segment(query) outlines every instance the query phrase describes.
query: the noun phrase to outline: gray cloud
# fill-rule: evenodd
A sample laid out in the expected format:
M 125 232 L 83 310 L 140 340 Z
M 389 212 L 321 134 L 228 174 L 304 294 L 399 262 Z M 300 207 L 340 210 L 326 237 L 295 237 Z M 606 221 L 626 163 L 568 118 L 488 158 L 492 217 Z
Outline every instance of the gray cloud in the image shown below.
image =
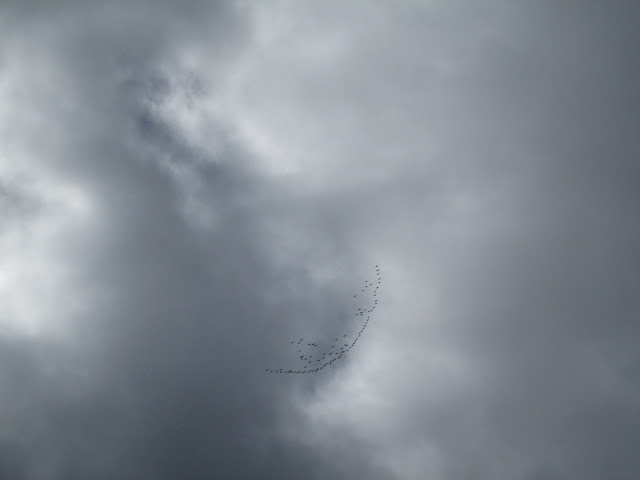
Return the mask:
M 494 479 L 637 478 L 638 412 L 638 233 L 638 70 L 633 59 L 638 9 L 590 3 L 555 7 L 495 1 L 482 4 L 392 3 L 257 4 L 194 2 L 113 2 L 100 7 L 70 2 L 17 2 L 1 8 L 3 81 L 0 85 L 0 205 L 2 209 L 0 268 L 0 477 L 20 479 L 127 478 L 416 478 Z M 350 319 L 354 294 L 377 262 L 383 267 L 384 287 L 371 326 L 344 363 L 317 376 L 268 375 L 264 369 L 290 363 L 289 340 L 302 336 L 322 339 L 357 327 Z

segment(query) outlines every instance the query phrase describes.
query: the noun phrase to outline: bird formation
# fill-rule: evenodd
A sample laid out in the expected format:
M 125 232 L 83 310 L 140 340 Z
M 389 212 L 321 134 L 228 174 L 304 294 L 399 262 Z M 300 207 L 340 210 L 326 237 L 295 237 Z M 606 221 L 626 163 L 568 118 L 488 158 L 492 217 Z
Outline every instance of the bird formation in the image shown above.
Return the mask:
M 336 362 L 340 360 L 354 347 L 369 323 L 371 316 L 375 309 L 378 303 L 377 295 L 382 281 L 379 265 L 375 265 L 376 279 L 376 283 L 365 280 L 364 288 L 361 289 L 361 293 L 371 293 L 370 303 L 366 308 L 360 307 L 355 313 L 356 318 L 362 317 L 362 325 L 360 329 L 351 340 L 347 334 L 335 338 L 330 347 L 323 352 L 318 351 L 321 349 L 316 342 L 306 341 L 302 338 L 290 342 L 297 350 L 297 355 L 300 365 L 295 368 L 267 368 L 265 372 L 277 374 L 310 374 L 317 373 Z M 357 293 L 354 298 L 358 297 Z

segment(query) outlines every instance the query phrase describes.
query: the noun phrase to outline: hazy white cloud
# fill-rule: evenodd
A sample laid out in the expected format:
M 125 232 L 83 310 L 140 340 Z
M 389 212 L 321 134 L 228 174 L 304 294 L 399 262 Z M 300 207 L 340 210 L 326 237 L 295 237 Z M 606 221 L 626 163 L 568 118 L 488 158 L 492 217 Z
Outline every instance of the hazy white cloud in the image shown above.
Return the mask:
M 315 2 L 138 2 L 89 5 L 84 2 L 12 2 L 0 8 L 0 392 L 0 476 L 15 479 L 228 477 L 233 478 L 564 479 L 637 478 L 638 410 L 638 233 L 638 71 L 635 60 L 637 8 L 590 3 L 544 6 L 513 2 Z M 377 263 L 383 268 L 379 302 L 365 333 L 344 361 L 316 376 L 267 374 L 264 368 L 291 365 L 290 340 L 298 337 L 325 339 L 360 328 L 351 313 L 365 300 L 354 297 Z

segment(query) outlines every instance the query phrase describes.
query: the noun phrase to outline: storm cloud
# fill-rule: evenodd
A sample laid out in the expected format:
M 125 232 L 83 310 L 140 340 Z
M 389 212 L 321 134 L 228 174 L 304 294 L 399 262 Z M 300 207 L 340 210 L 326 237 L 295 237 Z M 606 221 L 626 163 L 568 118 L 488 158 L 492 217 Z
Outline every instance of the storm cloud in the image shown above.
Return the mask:
M 637 57 L 639 8 L 595 2 L 567 2 L 557 5 L 522 2 L 227 2 L 115 1 L 98 4 L 68 0 L 60 2 L 4 2 L 0 17 L 0 477 L 19 480 L 229 478 L 536 480 L 638 478 L 640 437 L 640 263 L 639 70 Z M 315 375 L 272 375 L 264 369 L 297 364 L 293 338 L 325 339 L 360 328 L 355 297 L 378 263 L 385 279 L 366 332 L 344 359 Z

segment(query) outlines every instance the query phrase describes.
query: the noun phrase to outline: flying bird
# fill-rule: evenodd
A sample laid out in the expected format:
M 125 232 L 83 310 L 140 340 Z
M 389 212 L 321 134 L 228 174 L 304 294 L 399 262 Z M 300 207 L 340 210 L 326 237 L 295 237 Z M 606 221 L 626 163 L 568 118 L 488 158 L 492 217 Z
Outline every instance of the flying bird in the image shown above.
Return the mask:
M 346 343 L 342 346 L 338 347 L 335 352 L 336 356 L 333 356 L 337 343 L 330 346 L 331 351 L 322 352 L 321 357 L 316 359 L 316 363 L 327 360 L 317 368 L 313 369 L 308 369 L 307 364 L 311 364 L 313 355 L 307 356 L 303 354 L 299 355 L 298 359 L 304 363 L 303 369 L 290 369 L 288 370 L 267 368 L 265 371 L 270 373 L 291 374 L 312 373 L 317 372 L 341 358 L 352 349 L 366 328 L 371 317 L 370 314 L 374 312 L 378 303 L 377 294 L 382 280 L 379 265 L 375 265 L 375 269 L 377 284 L 371 291 L 367 290 L 369 286 L 375 285 L 367 279 L 364 280 L 364 287 L 361 292 L 371 292 L 374 294 L 369 299 L 373 301 L 370 308 L 366 308 L 359 307 L 353 316 L 364 316 L 365 310 L 367 313 L 367 319 L 361 324 L 361 328 L 357 331 L 356 336 L 351 344 Z M 318 343 L 310 342 L 306 346 L 311 346 L 318 347 Z M 302 336 L 297 343 L 300 345 L 304 339 Z M 343 334 L 342 339 L 348 338 L 348 334 Z M 332 359 L 326 359 L 328 352 Z M 297 352 L 301 353 L 303 349 L 298 349 Z M 354 294 L 354 298 L 357 298 L 357 294 Z M 297 342 L 291 341 L 291 345 Z M 338 338 L 334 340 L 337 342 Z

